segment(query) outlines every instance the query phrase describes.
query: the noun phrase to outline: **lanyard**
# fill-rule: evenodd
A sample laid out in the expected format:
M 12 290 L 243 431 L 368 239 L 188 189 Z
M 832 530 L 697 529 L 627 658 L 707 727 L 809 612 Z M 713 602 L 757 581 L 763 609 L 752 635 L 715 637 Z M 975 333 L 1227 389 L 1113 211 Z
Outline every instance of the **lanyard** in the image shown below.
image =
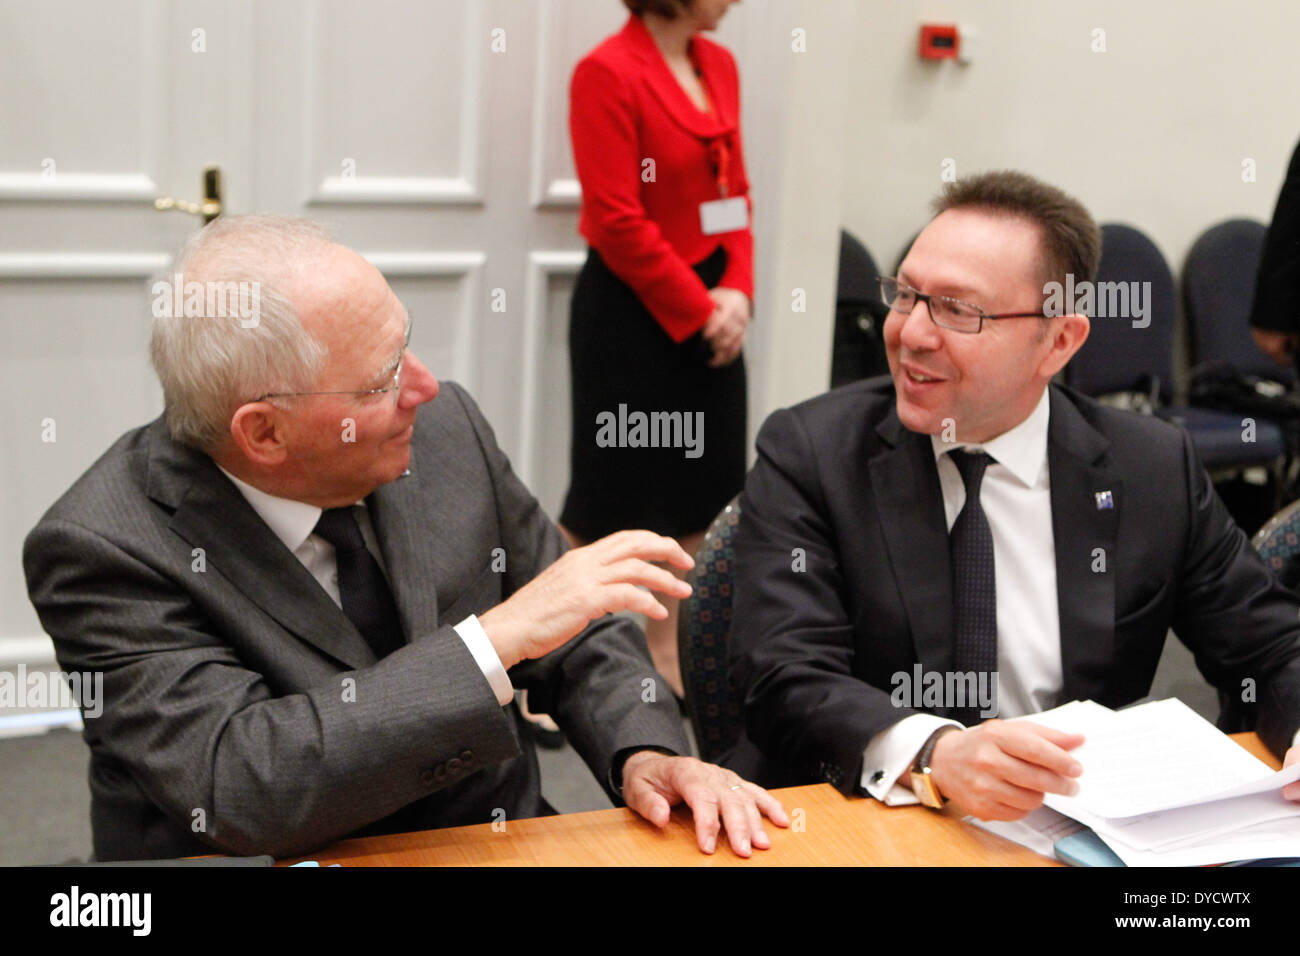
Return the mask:
M 709 157 L 721 197 L 726 198 L 729 192 L 730 152 L 725 135 L 709 141 L 708 146 Z

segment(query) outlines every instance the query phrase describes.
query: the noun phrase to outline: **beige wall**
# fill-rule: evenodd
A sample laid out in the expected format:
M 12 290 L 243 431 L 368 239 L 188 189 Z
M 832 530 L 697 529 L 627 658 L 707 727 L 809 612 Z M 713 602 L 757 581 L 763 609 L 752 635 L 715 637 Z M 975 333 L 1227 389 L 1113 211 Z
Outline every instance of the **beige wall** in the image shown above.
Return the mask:
M 849 97 L 842 80 L 848 70 L 852 32 L 845 28 L 858 18 L 858 0 L 754 0 L 737 11 L 745 32 L 747 57 L 741 62 L 745 147 L 755 206 L 755 318 L 745 351 L 750 380 L 750 439 L 769 412 L 825 391 L 829 382 L 839 235 L 844 216 L 841 197 L 848 133 L 842 120 Z
M 1179 275 L 1185 254 L 1202 230 L 1223 218 L 1244 215 L 1267 221 L 1300 130 L 1300 60 L 1293 43 L 1300 34 L 1300 3 L 1295 0 L 883 0 L 749 0 L 737 12 L 751 42 L 742 68 L 750 165 L 760 205 L 756 213 L 758 312 L 750 343 L 752 433 L 771 410 L 826 390 L 828 379 L 837 229 L 841 224 L 862 238 L 883 270 L 891 270 L 904 245 L 928 218 L 928 202 L 941 187 L 945 160 L 952 160 L 958 177 L 988 168 L 1021 168 L 1078 195 L 1100 221 L 1126 221 L 1147 231 Z M 921 22 L 954 23 L 978 30 L 972 64 L 920 62 L 915 50 Z M 788 31 L 797 25 L 807 28 L 807 53 L 791 55 Z M 807 313 L 792 313 L 789 296 L 795 286 L 808 291 Z M 1244 160 L 1254 160 L 1254 182 L 1242 181 Z
M 1300 135 L 1300 61 L 1294 44 L 1300 32 L 1300 4 L 1292 0 L 1089 0 L 1085 3 L 1017 0 L 876 0 L 856 4 L 843 176 L 843 221 L 865 241 L 883 270 L 890 270 L 905 242 L 926 219 L 926 203 L 941 186 L 941 163 L 951 157 L 959 177 L 983 169 L 1013 166 L 1074 192 L 1100 221 L 1125 220 L 1147 231 L 1179 274 L 1186 251 L 1202 229 L 1228 216 L 1245 215 L 1268 221 L 1287 161 Z M 921 21 L 954 22 L 979 28 L 975 63 L 923 63 L 916 55 L 917 30 Z M 1256 182 L 1242 182 L 1242 163 L 1247 158 L 1256 163 Z M 1104 30 L 1105 52 L 1091 51 L 1095 28 Z

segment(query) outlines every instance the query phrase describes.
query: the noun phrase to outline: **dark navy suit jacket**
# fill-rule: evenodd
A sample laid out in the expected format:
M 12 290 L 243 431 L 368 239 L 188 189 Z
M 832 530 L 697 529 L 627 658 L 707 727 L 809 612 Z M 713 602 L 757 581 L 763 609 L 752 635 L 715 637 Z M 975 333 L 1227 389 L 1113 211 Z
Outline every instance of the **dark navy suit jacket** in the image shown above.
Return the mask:
M 734 620 L 730 646 L 733 679 L 743 697 L 746 736 L 725 763 L 766 786 L 828 781 L 846 793 L 858 792 L 865 746 L 876 734 L 917 710 L 893 707 L 891 675 L 920 663 L 926 672 L 953 669 L 953 594 L 945 511 L 930 438 L 907 430 L 896 416 L 892 381 L 880 377 L 848 386 L 771 415 L 759 433 L 757 462 L 746 480 L 736 541 Z M 1115 708 L 1147 695 L 1169 628 L 1192 650 L 1204 677 L 1237 701 L 1253 686 L 1255 701 L 1241 706 L 1270 750 L 1283 754 L 1300 723 L 1300 601 L 1276 582 L 1221 503 L 1183 430 L 1152 417 L 1113 410 L 1066 388 L 1051 386 L 1048 449 L 1064 687 L 1059 702 L 1088 698 Z M 1097 494 L 1108 490 L 1113 507 L 1099 507 Z M 796 570 L 795 549 L 801 549 L 807 569 Z

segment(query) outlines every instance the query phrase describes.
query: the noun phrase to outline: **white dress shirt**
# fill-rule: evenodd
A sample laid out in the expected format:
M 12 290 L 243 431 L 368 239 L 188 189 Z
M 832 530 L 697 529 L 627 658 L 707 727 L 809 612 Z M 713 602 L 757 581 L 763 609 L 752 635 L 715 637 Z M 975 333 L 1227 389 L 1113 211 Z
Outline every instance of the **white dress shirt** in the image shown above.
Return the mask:
M 947 452 L 960 448 L 986 452 L 995 460 L 986 468 L 979 496 L 992 533 L 996 581 L 1015 584 L 996 588 L 997 640 L 997 717 L 1010 718 L 1056 707 L 1063 683 L 1047 446 L 1050 400 L 1046 389 L 1034 410 L 1022 423 L 983 444 L 946 443 L 931 435 L 943 497 L 947 525 L 950 530 L 966 500 L 964 481 Z M 929 714 L 914 714 L 876 735 L 865 749 L 861 786 L 889 806 L 916 803 L 907 774 L 923 743 L 936 728 L 960 723 Z
M 222 468 L 222 470 L 275 535 L 314 577 L 336 605 L 342 607 L 338 581 L 338 569 L 334 546 L 313 532 L 324 510 L 317 506 L 271 495 L 246 483 Z M 496 652 L 476 616 L 471 615 L 453 627 L 488 680 L 499 703 L 503 706 L 513 701 L 514 689 Z M 352 506 L 367 549 L 378 563 L 386 578 L 388 574 L 366 506 L 362 501 Z

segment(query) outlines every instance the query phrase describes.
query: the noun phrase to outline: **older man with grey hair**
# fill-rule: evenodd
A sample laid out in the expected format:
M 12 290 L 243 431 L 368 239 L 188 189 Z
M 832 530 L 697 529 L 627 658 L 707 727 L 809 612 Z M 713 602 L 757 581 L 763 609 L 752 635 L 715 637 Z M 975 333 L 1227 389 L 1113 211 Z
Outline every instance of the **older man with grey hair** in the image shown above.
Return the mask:
M 308 220 L 246 215 L 215 221 L 189 241 L 174 269 L 179 297 L 193 284 L 241 291 L 240 309 L 158 308 L 150 352 L 165 396 L 165 416 L 120 438 L 45 515 L 26 540 L 24 562 L 31 598 L 66 670 L 104 673 L 104 713 L 87 721 L 95 853 L 99 859 L 162 857 L 210 852 L 297 854 L 344 836 L 486 822 L 545 813 L 534 751 L 511 699 L 523 687 L 556 718 L 609 793 L 660 827 L 682 799 L 694 809 L 699 847 L 712 853 L 721 826 L 737 854 L 769 846 L 761 815 L 782 826 L 789 821 L 777 800 L 733 773 L 691 758 L 671 695 L 648 692 L 657 682 L 641 633 L 622 610 L 665 616 L 651 590 L 680 598 L 689 588 L 658 562 L 688 568 L 692 559 L 669 538 L 628 530 L 567 553 L 561 535 L 514 474 L 475 403 L 460 387 L 441 385 L 408 348 L 411 317 L 376 269 Z

